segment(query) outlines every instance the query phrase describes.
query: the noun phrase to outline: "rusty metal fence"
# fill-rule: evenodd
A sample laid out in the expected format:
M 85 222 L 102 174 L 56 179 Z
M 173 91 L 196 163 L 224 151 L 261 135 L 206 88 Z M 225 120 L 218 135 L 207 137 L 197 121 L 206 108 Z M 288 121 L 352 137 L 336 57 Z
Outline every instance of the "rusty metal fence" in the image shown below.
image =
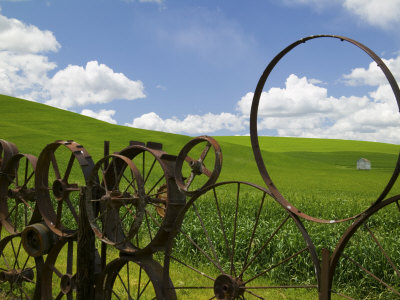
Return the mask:
M 334 289 L 334 282 L 344 265 L 343 260 L 352 264 L 385 291 L 388 298 L 400 297 L 400 277 L 399 266 L 400 254 L 393 258 L 385 249 L 387 244 L 382 235 L 375 233 L 369 222 L 384 210 L 398 215 L 400 195 L 388 196 L 398 177 L 400 170 L 399 156 L 392 176 L 377 200 L 366 210 L 348 218 L 328 220 L 308 215 L 298 209 L 280 193 L 274 184 L 266 168 L 258 141 L 257 122 L 258 108 L 263 87 L 272 70 L 283 56 L 302 43 L 317 38 L 332 38 L 351 43 L 366 52 L 379 66 L 389 82 L 399 105 L 400 92 L 394 77 L 381 59 L 364 45 L 345 37 L 326 35 L 306 37 L 293 43 L 277 55 L 266 68 L 256 88 L 251 109 L 250 124 L 251 143 L 258 169 L 267 187 L 239 181 L 217 182 L 222 166 L 222 151 L 216 140 L 207 136 L 196 137 L 185 145 L 177 156 L 166 153 L 161 144 L 153 142 L 144 143 L 131 141 L 128 147 L 110 155 L 108 142 L 104 142 L 104 157 L 95 163 L 83 146 L 74 141 L 56 141 L 47 145 L 36 159 L 33 155 L 20 153 L 13 143 L 0 139 L 0 218 L 3 230 L 0 246 L 0 279 L 3 292 L 13 299 L 184 299 L 189 299 L 192 292 L 203 299 L 268 299 L 270 290 L 290 289 L 304 296 L 300 290 L 312 290 L 319 299 L 330 299 L 333 295 L 346 298 L 354 297 Z M 379 273 L 348 255 L 345 249 L 361 230 L 366 233 L 386 263 L 385 273 L 391 274 L 389 282 Z M 319 254 L 303 222 L 326 224 L 350 223 L 331 253 L 326 247 Z M 292 265 L 293 260 L 301 260 L 310 277 L 304 282 L 292 280 L 301 272 Z M 283 266 L 292 277 L 280 279 L 281 285 L 271 284 L 274 270 Z M 271 214 L 279 212 L 275 222 L 270 222 Z M 184 253 L 176 253 L 176 244 Z M 291 242 L 295 234 L 298 242 Z

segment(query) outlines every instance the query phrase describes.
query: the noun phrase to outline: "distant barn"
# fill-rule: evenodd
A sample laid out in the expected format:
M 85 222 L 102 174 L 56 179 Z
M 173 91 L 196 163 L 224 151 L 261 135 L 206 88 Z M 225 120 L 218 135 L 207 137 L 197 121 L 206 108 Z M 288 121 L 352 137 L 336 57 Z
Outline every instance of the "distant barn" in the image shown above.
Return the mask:
M 357 169 L 360 170 L 370 170 L 371 168 L 371 162 L 368 160 L 364 158 L 360 158 L 357 162 Z

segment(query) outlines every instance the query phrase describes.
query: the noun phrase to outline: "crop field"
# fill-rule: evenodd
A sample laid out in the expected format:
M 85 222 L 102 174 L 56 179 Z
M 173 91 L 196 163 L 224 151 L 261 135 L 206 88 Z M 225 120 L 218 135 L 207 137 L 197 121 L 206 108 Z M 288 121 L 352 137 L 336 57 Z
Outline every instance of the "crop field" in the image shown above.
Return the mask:
M 312 254 L 302 232 L 307 232 L 314 246 L 317 259 L 321 261 L 321 250 L 326 247 L 332 253 L 341 237 L 353 221 L 331 224 L 319 224 L 298 218 L 290 214 L 270 196 L 257 168 L 248 136 L 230 137 L 215 137 L 221 147 L 223 155 L 222 171 L 216 187 L 207 191 L 198 198 L 187 198 L 187 202 L 194 203 L 180 216 L 182 224 L 169 254 L 169 274 L 179 299 L 211 299 L 213 295 L 212 281 L 222 272 L 235 276 L 243 275 L 247 287 L 252 287 L 246 297 L 250 299 L 264 298 L 271 299 L 318 299 L 317 282 Z M 362 212 L 377 200 L 391 177 L 398 158 L 399 145 L 342 140 L 261 137 L 259 141 L 265 164 L 274 184 L 288 201 L 304 213 L 314 217 L 330 220 L 348 218 Z M 21 152 L 38 156 L 46 145 L 57 140 L 74 140 L 84 146 L 95 163 L 103 157 L 103 140 L 110 141 L 111 153 L 127 147 L 130 140 L 160 142 L 169 154 L 177 155 L 191 137 L 125 127 L 110 124 L 36 103 L 0 95 L 0 111 L 2 118 L 0 122 L 1 138 L 15 143 Z M 400 205 L 394 201 L 370 217 L 356 232 L 343 251 L 333 280 L 334 299 L 343 299 L 338 294 L 346 294 L 353 298 L 374 299 L 391 299 L 399 296 L 400 276 L 398 269 L 400 265 Z M 371 160 L 372 170 L 356 170 L 356 162 L 360 158 Z M 59 153 L 58 159 L 61 171 L 66 168 L 70 154 Z M 397 181 L 387 198 L 400 194 L 400 187 Z M 3 253 L 3 258 L 10 259 L 18 245 Z M 70 175 L 75 181 L 83 182 L 82 175 L 75 171 Z M 161 266 L 165 264 L 164 252 L 155 255 Z M 118 252 L 110 247 L 110 260 L 118 256 Z M 62 259 L 56 263 L 63 269 L 68 262 Z M 152 223 L 150 232 L 156 232 L 158 224 Z M 124 286 L 116 281 L 116 288 L 124 292 Z M 362 270 L 360 265 L 374 274 L 375 278 Z M 77 194 L 71 200 L 77 207 L 78 199 Z M 214 165 L 211 156 L 205 164 Z M 259 289 L 266 286 L 277 286 L 273 289 Z M 74 219 L 62 221 L 73 225 Z M 136 161 L 140 170 L 142 161 Z M 121 277 L 128 275 L 122 269 Z M 240 183 L 236 181 L 245 181 L 253 184 Z M 281 288 L 290 285 L 289 289 Z

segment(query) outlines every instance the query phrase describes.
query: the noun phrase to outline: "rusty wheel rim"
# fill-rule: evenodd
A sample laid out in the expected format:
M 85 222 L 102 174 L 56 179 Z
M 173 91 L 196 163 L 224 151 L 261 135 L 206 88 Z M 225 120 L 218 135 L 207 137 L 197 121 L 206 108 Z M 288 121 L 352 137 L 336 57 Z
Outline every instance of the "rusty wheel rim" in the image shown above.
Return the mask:
M 181 191 L 188 195 L 193 195 L 202 189 L 215 183 L 221 171 L 222 165 L 222 152 L 220 147 L 216 140 L 208 136 L 200 136 L 193 139 L 184 146 L 180 152 L 176 161 L 175 174 L 176 183 Z M 210 170 L 206 167 L 205 160 L 208 156 L 212 156 L 213 162 L 206 164 L 210 165 L 214 168 Z M 200 148 L 201 150 L 200 155 L 198 152 L 194 159 L 193 156 L 195 147 Z M 196 178 L 200 177 L 200 176 L 208 178 L 196 184 Z M 185 161 L 187 164 L 187 170 L 183 175 L 184 163 Z M 215 155 L 209 154 L 210 149 Z
M 36 195 L 38 200 L 37 203 L 38 208 L 45 222 L 52 231 L 59 236 L 71 236 L 75 234 L 78 228 L 79 204 L 79 197 L 80 187 L 86 185 L 94 165 L 93 161 L 85 149 L 77 143 L 72 141 L 58 141 L 46 146 L 41 153 L 38 159 L 36 171 L 35 184 Z M 71 178 L 71 172 L 77 178 Z
M 150 257 L 146 256 L 142 257 L 127 256 L 123 256 L 114 260 L 108 264 L 102 275 L 102 280 L 100 285 L 101 291 L 98 292 L 102 295 L 102 299 L 172 299 L 170 300 L 177 299 L 172 290 L 166 295 L 163 294 L 163 286 L 162 282 L 163 270 L 161 265 Z
M 360 297 L 365 298 L 376 297 L 376 295 L 368 295 L 362 294 L 352 295 L 345 292 L 339 292 L 334 285 L 335 274 L 338 274 L 341 269 L 351 267 L 352 273 L 359 283 L 357 288 L 357 292 L 374 291 L 380 291 L 387 295 L 379 294 L 382 299 L 400 297 L 400 263 L 397 250 L 399 246 L 398 232 L 387 232 L 385 225 L 386 222 L 393 222 L 398 223 L 400 219 L 400 194 L 380 202 L 366 211 L 348 227 L 346 231 L 342 236 L 330 258 L 329 281 L 329 288 L 333 294 L 337 294 L 350 299 Z M 356 245 L 361 238 L 365 238 L 369 241 L 367 249 L 363 249 L 363 253 L 362 257 L 353 257 L 347 251 L 353 242 Z M 385 266 L 383 274 L 381 266 Z M 367 282 L 367 287 L 361 287 Z M 374 266 L 371 266 L 373 261 Z
M 254 95 L 251 108 L 250 121 L 250 133 L 253 152 L 260 174 L 268 188 L 277 201 L 284 207 L 300 217 L 318 223 L 333 223 L 344 222 L 358 217 L 361 213 L 355 215 L 347 218 L 339 219 L 323 219 L 314 217 L 305 213 L 293 205 L 285 198 L 274 184 L 266 168 L 259 144 L 257 124 L 258 109 L 263 88 L 270 74 L 279 61 L 289 52 L 298 46 L 310 40 L 321 38 L 332 38 L 347 42 L 361 49 L 375 61 L 383 72 L 391 87 L 400 110 L 400 90 L 396 81 L 392 74 L 383 61 L 370 49 L 364 45 L 356 41 L 343 36 L 329 35 L 314 35 L 299 40 L 288 46 L 272 59 L 259 79 Z M 400 172 L 400 153 L 394 169 L 392 176 L 384 189 L 377 199 L 375 203 L 382 201 L 387 196 L 397 179 Z
M 300 288 L 317 290 L 320 266 L 314 246 L 306 230 L 297 216 L 288 211 L 281 208 L 274 200 L 266 189 L 250 183 L 233 181 L 219 183 L 208 187 L 204 192 L 192 197 L 179 217 L 184 220 L 181 228 L 177 229 L 175 242 L 171 241 L 166 252 L 164 268 L 166 275 L 170 276 L 175 286 L 171 288 L 176 291 L 200 289 L 207 298 L 224 299 L 263 299 L 269 290 L 275 288 Z M 305 259 L 315 268 L 310 270 L 314 283 L 310 284 L 302 284 L 288 281 L 284 284 L 271 285 L 266 284 L 265 277 L 276 268 L 283 267 L 289 267 L 297 259 Z M 281 255 L 276 249 L 276 244 L 285 232 L 295 232 L 301 242 Z M 269 210 L 283 215 L 280 220 L 269 225 L 267 219 Z M 185 278 L 175 278 L 180 267 L 187 270 Z M 177 256 L 174 251 L 173 243 L 178 244 L 183 255 Z M 194 233 L 189 231 L 197 228 Z M 285 236 L 286 241 L 291 237 Z
M 137 252 L 144 253 L 153 253 L 164 248 L 168 240 L 171 229 L 175 224 L 176 216 L 185 201 L 184 197 L 178 190 L 173 177 L 173 168 L 176 157 L 169 155 L 160 149 L 155 149 L 141 145 L 133 145 L 122 150 L 118 153 L 130 159 L 139 171 L 141 178 L 143 178 L 143 187 L 145 204 L 143 220 L 135 239 L 130 240 L 132 247 L 119 247 L 120 250 L 127 253 Z M 121 166 L 116 162 L 116 169 L 120 170 Z
M 12 143 L 5 140 L 0 139 L 0 169 L 3 170 L 7 163 L 9 159 L 13 156 L 18 153 L 18 150 L 15 144 Z
M 19 299 L 36 299 L 40 298 L 40 274 L 43 264 L 43 258 L 39 257 L 35 258 L 27 254 L 22 246 L 20 234 L 10 235 L 1 240 L 0 245 L 0 281 L 1 281 L 0 285 L 2 290 L 9 296 L 19 297 Z
M 143 181 L 138 170 L 131 160 L 121 155 L 113 154 L 102 158 L 95 166 L 88 183 L 86 202 L 87 215 L 91 226 L 97 237 L 107 244 L 113 245 L 119 248 L 130 248 L 134 251 L 134 246 L 129 242 L 137 236 L 144 215 L 145 201 L 143 186 Z
M 42 278 L 42 283 L 41 287 L 43 299 L 67 299 L 69 300 L 76 299 L 76 285 L 75 281 L 76 277 L 77 255 L 76 240 L 72 237 L 67 238 L 63 238 L 60 240 L 53 246 L 46 259 L 43 267 Z
M 3 226 L 9 233 L 13 234 L 20 233 L 30 223 L 35 211 L 35 204 L 36 200 L 35 193 L 35 182 L 34 178 L 37 158 L 28 154 L 15 154 L 9 161 L 4 171 L 8 175 L 0 177 L 0 218 Z M 38 211 L 35 217 L 37 220 Z

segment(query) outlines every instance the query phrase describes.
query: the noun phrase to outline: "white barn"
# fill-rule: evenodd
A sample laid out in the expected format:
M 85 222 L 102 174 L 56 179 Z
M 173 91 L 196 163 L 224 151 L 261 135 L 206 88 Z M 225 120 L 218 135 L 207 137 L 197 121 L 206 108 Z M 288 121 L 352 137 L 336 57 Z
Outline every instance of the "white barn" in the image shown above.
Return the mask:
M 371 162 L 367 159 L 364 158 L 360 158 L 357 162 L 357 170 L 370 170 L 371 168 Z

